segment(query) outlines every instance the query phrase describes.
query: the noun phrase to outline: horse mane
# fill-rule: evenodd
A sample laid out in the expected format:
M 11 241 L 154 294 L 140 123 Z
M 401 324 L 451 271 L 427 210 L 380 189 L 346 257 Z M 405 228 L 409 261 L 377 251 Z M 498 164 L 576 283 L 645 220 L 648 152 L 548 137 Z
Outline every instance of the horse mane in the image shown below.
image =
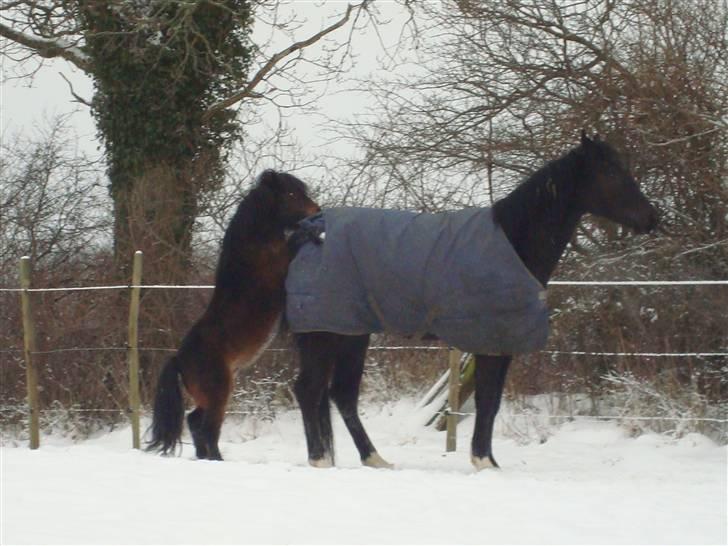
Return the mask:
M 281 174 L 273 170 L 265 170 L 258 176 L 256 183 L 242 199 L 229 223 L 224 235 L 216 271 L 216 286 L 226 285 L 231 287 L 241 282 L 252 263 L 247 263 L 246 257 L 250 257 L 250 251 L 254 245 L 262 248 L 277 238 L 283 239 L 283 229 L 276 225 L 276 196 L 270 187 Z
M 529 228 L 536 226 L 542 228 L 545 224 L 552 225 L 560 223 L 570 211 L 571 199 L 584 172 L 585 157 L 581 144 L 558 158 L 550 161 L 523 181 L 512 191 L 493 205 L 494 219 L 509 235 L 520 241 L 522 237 L 528 237 L 529 233 L 517 233 L 525 231 L 530 232 Z M 511 241 L 516 247 L 516 241 Z

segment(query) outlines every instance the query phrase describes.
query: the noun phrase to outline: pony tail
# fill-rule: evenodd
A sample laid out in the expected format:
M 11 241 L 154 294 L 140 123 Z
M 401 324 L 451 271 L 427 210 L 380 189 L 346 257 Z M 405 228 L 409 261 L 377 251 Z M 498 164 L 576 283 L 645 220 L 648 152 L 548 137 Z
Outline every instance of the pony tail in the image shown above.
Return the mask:
M 182 433 L 184 417 L 184 402 L 181 390 L 179 378 L 180 373 L 177 356 L 172 356 L 164 366 L 158 380 L 154 404 L 153 419 L 151 430 L 152 438 L 146 448 L 147 451 L 160 451 L 164 454 L 173 451 L 180 439 Z

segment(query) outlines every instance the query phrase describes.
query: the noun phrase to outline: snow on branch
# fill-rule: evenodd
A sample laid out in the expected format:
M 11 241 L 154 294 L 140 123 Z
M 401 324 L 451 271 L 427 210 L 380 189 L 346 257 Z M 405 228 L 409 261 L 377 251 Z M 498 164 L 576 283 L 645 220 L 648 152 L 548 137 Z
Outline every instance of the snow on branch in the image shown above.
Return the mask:
M 42 57 L 47 58 L 55 58 L 59 57 L 65 59 L 86 72 L 91 72 L 91 62 L 88 56 L 79 48 L 71 44 L 60 38 L 50 39 L 24 33 L 0 23 L 0 36 L 31 50 Z

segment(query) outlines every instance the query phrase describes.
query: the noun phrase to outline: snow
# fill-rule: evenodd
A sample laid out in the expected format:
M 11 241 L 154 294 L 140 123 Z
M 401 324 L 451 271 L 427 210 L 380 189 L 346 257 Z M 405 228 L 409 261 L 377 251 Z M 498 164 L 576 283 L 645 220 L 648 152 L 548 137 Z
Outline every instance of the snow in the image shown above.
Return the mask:
M 297 411 L 283 414 L 274 423 L 225 422 L 221 447 L 226 462 L 195 461 L 191 446 L 185 445 L 181 457 L 162 457 L 132 450 L 130 429 L 116 430 L 76 444 L 61 437 L 43 437 L 41 449 L 32 451 L 5 438 L 1 451 L 2 496 L 0 544 L 237 543 L 434 543 L 689 544 L 726 543 L 726 449 L 695 433 L 678 440 L 652 434 L 631 438 L 614 423 L 572 422 L 557 428 L 545 443 L 519 444 L 508 438 L 496 437 L 494 449 L 503 469 L 473 472 L 467 451 L 472 421 L 465 421 L 459 429 L 457 453 L 444 454 L 444 434 L 421 427 L 414 401 L 406 401 L 381 409 L 369 405 L 364 421 L 382 456 L 397 465 L 395 471 L 363 468 L 340 419 L 336 415 L 337 468 L 315 469 L 307 466 L 303 430 Z

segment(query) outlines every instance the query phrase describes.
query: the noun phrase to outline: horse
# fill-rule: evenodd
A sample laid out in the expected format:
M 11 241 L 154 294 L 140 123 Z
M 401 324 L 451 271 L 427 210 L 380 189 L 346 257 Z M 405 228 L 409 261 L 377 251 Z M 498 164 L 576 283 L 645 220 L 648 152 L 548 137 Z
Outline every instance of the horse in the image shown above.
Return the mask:
M 240 203 L 225 232 L 216 271 L 215 286 L 210 302 L 203 314 L 185 335 L 176 354 L 167 361 L 158 377 L 148 451 L 174 452 L 182 433 L 185 409 L 180 379 L 197 406 L 186 416 L 198 459 L 222 460 L 218 442 L 226 406 L 233 384 L 234 371 L 238 368 L 251 365 L 275 336 L 284 307 L 285 297 L 284 279 L 293 253 L 287 237 L 300 220 L 319 211 L 319 207 L 308 195 L 306 186 L 301 180 L 287 173 L 266 170 L 258 177 L 257 182 Z
M 553 272 L 583 215 L 588 213 L 605 218 L 640 233 L 649 233 L 658 225 L 658 212 L 641 191 L 619 153 L 596 135 L 592 140 L 582 131 L 580 143 L 562 156 L 549 162 L 526 179 L 492 207 L 492 220 L 502 231 L 522 263 L 544 291 Z M 331 467 L 334 463 L 333 443 L 329 399 L 335 402 L 365 466 L 392 468 L 390 464 L 379 455 L 362 424 L 358 414 L 358 394 L 371 332 L 303 331 L 293 332 L 301 367 L 293 389 L 303 417 L 309 464 L 315 467 Z M 475 354 L 475 394 L 476 416 L 471 446 L 471 461 L 477 471 L 499 466 L 493 455 L 492 440 L 494 420 L 498 413 L 512 354 Z M 389 296 L 396 301 L 398 294 L 393 291 Z M 332 239 L 327 232 L 324 246 Z M 295 261 L 289 270 L 289 277 L 294 269 Z

